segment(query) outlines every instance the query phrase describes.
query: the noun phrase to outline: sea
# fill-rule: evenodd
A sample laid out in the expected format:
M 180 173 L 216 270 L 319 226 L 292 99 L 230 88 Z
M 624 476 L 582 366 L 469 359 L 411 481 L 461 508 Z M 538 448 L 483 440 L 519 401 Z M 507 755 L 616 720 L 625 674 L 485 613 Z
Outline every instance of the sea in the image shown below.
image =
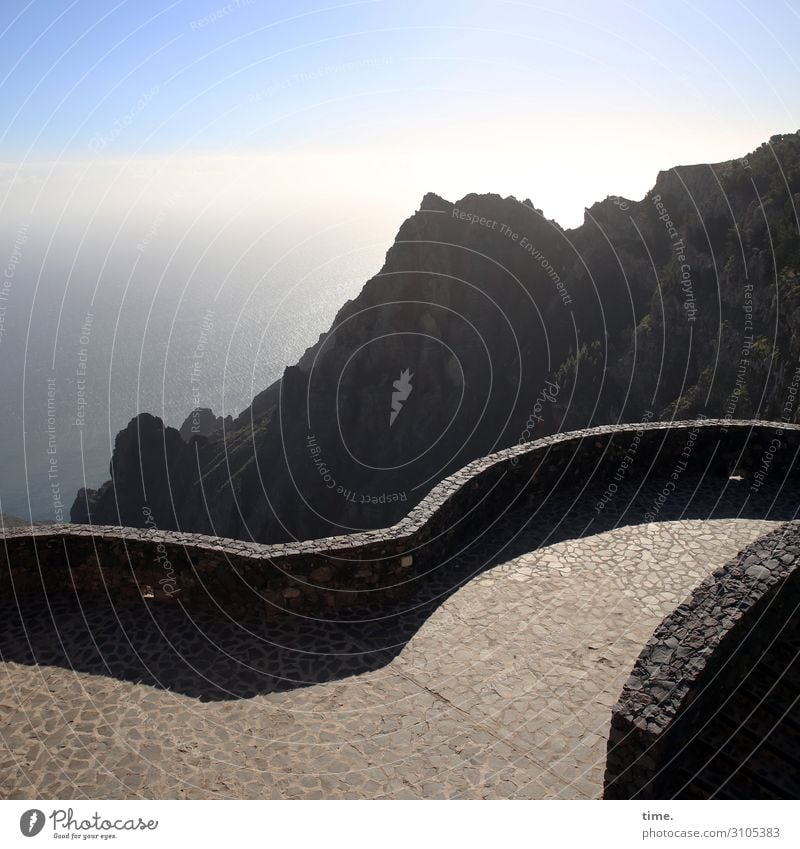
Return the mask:
M 342 303 L 356 296 L 366 281 L 380 269 L 390 240 L 388 228 L 334 226 L 306 232 L 254 229 L 253 233 L 191 232 L 185 222 L 170 222 L 166 216 L 135 232 L 108 234 L 87 245 L 79 232 L 61 234 L 56 240 L 47 222 L 21 220 L 3 233 L 0 278 L 0 513 L 28 520 L 69 521 L 69 509 L 80 486 L 95 487 L 107 479 L 115 435 L 139 412 L 150 412 L 177 428 L 196 407 L 210 407 L 218 415 L 238 414 L 329 328 Z

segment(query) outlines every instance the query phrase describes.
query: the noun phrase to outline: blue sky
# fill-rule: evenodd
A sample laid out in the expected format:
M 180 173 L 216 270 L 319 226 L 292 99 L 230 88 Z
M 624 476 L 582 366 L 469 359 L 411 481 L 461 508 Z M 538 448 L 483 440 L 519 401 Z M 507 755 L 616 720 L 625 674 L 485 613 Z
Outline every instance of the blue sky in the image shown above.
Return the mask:
M 212 308 L 216 328 L 204 403 L 223 413 L 240 410 L 329 327 L 338 307 L 379 270 L 398 228 L 430 190 L 454 201 L 473 191 L 527 198 L 566 228 L 581 224 L 585 207 L 612 194 L 638 199 L 653 185 L 658 171 L 679 164 L 719 161 L 746 154 L 772 135 L 800 128 L 800 0 L 673 2 L 442 0 L 369 2 L 234 0 L 34 0 L 0 0 L 0 256 L 20 258 L 7 294 L 0 377 L 9 392 L 17 391 L 24 374 L 31 404 L 42 403 L 42 380 L 55 369 L 71 370 L 86 314 L 94 314 L 92 384 L 95 428 L 84 443 L 66 433 L 58 448 L 78 487 L 83 466 L 90 484 L 105 480 L 114 435 L 137 411 L 148 410 L 177 426 L 195 403 L 188 378 L 201 321 Z M 7 482 L 29 480 L 16 440 L 6 440 Z M 0 507 L 11 512 L 27 512 L 29 494 L 15 489 Z M 18 404 L 9 404 L 3 433 L 19 432 Z M 45 496 L 35 509 L 44 517 L 52 507 Z M 61 397 L 71 399 L 69 374 Z
M 0 159 L 8 165 L 169 157 L 281 156 L 294 184 L 332 180 L 331 194 L 342 191 L 330 170 L 339 172 L 354 193 L 381 191 L 394 214 L 428 189 L 451 195 L 490 190 L 530 197 L 547 213 L 572 225 L 580 220 L 582 208 L 607 193 L 642 195 L 659 169 L 684 162 L 717 160 L 743 154 L 773 134 L 800 127 L 800 2 L 789 2 L 557 2 L 544 3 L 440 0 L 335 3 L 198 0 L 179 2 L 77 0 L 73 2 L 4 0 L 0 13 L 0 89 L 4 105 L 0 128 Z

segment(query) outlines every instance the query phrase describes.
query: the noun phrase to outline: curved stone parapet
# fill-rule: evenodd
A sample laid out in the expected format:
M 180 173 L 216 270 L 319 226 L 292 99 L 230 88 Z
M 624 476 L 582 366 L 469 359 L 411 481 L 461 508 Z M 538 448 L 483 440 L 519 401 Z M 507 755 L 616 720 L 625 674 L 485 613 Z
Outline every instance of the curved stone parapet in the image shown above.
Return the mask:
M 757 489 L 767 482 L 779 487 L 795 472 L 800 440 L 800 426 L 756 421 L 700 420 L 609 426 L 554 435 L 480 458 L 438 484 L 404 519 L 391 528 L 317 540 L 269 545 L 178 532 L 102 526 L 50 525 L 7 529 L 4 537 L 5 567 L 0 575 L 0 584 L 6 592 L 90 591 L 116 598 L 143 596 L 158 601 L 219 608 L 231 613 L 244 609 L 272 614 L 282 611 L 318 615 L 350 606 L 369 607 L 404 594 L 418 577 L 485 532 L 506 510 L 538 506 L 553 491 L 613 493 L 618 486 L 646 479 L 664 481 L 663 500 L 676 488 L 708 476 L 743 475 Z M 657 499 L 647 520 L 657 520 L 660 507 Z M 602 494 L 596 508 L 603 510 Z
M 640 654 L 612 714 L 605 780 L 604 798 L 797 798 L 800 794 L 800 727 L 797 714 L 800 692 L 800 522 L 793 521 L 753 543 L 697 587 L 690 597 L 660 624 Z

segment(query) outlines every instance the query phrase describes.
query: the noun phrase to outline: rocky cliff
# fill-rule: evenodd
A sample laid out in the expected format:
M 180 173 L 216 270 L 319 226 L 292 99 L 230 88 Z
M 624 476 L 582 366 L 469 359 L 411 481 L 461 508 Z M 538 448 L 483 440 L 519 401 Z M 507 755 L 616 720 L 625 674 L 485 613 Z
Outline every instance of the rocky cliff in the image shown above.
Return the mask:
M 677 167 L 659 174 L 654 187 L 641 201 L 610 197 L 587 210 L 581 227 L 565 231 L 526 200 L 474 194 L 452 203 L 430 193 L 400 229 L 381 270 L 337 315 L 329 331 L 234 421 L 218 422 L 209 411 L 188 442 L 155 417 L 139 415 L 117 436 L 108 482 L 97 490 L 80 490 L 72 509 L 72 521 L 142 526 L 147 515 L 161 527 L 273 542 L 389 525 L 400 519 L 437 481 L 479 455 L 553 432 L 621 421 L 696 416 L 798 420 L 796 398 L 800 377 L 800 168 L 800 134 L 777 136 L 745 158 L 720 164 Z

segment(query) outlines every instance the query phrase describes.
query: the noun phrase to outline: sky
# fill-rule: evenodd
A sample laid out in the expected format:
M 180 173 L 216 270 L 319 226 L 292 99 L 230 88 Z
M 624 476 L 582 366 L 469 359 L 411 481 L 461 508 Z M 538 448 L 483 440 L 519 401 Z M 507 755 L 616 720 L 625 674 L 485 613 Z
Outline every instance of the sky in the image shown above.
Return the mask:
M 0 123 L 0 218 L 41 217 L 43 222 L 97 227 L 141 209 L 148 221 L 164 205 L 188 213 L 209 206 L 206 222 L 211 231 L 244 207 L 266 225 L 279 214 L 315 215 L 315 221 L 362 219 L 377 239 L 391 236 L 429 190 L 453 200 L 475 190 L 527 198 L 566 228 L 580 224 L 584 208 L 610 194 L 640 198 L 653 183 L 658 171 L 676 165 L 742 156 L 773 134 L 800 128 L 800 4 L 796 0 L 701 2 L 501 2 L 497 0 L 386 0 L 382 2 L 319 2 L 114 0 L 4 0 L 0 9 L 0 94 L 4 106 Z
M 48 387 L 56 380 L 59 469 L 64 494 L 105 480 L 115 435 L 137 412 L 149 411 L 177 427 L 194 406 L 205 405 L 222 414 L 239 412 L 328 328 L 339 307 L 377 273 L 400 225 L 431 191 L 453 201 L 475 191 L 527 199 L 567 229 L 581 224 L 585 208 L 610 195 L 641 199 L 664 168 L 743 156 L 774 134 L 800 128 L 800 0 L 590 2 L 586 0 L 386 0 L 379 2 L 232 0 L 1 0 L 0 11 L 0 379 L 6 403 L 0 406 L 1 511 L 52 519 Z M 86 424 L 76 422 L 77 369 L 87 349 Z M 193 379 L 199 339 L 207 337 L 200 388 Z

